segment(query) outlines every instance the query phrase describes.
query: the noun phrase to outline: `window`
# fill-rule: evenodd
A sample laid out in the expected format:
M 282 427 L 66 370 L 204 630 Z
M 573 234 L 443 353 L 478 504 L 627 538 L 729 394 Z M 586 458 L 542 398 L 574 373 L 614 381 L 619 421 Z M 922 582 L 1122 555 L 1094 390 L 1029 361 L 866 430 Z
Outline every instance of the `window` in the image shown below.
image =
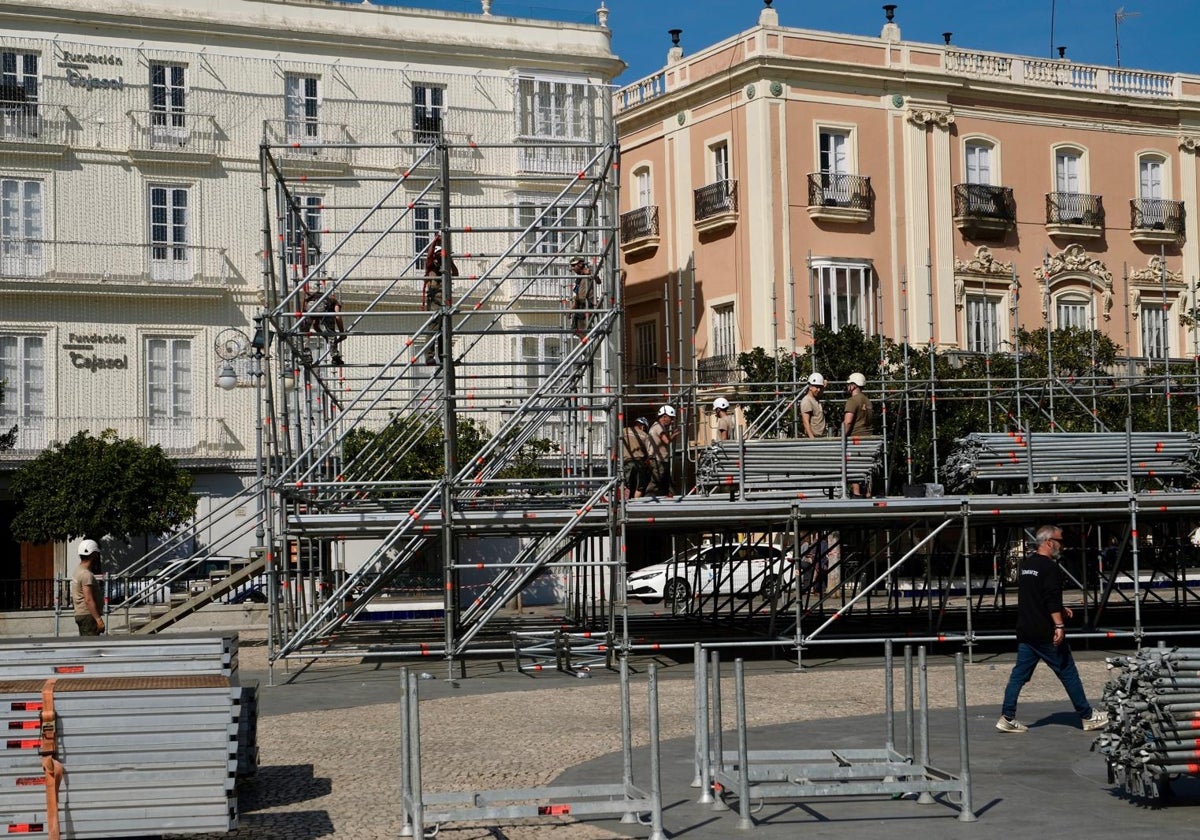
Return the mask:
M 412 113 L 413 117 L 413 142 L 425 145 L 439 142 L 442 135 L 445 92 L 443 87 L 420 84 L 414 84 L 412 89 L 413 95 Z
M 713 183 L 717 183 L 728 181 L 730 177 L 729 150 L 728 143 L 723 141 L 710 146 L 710 154 L 713 176 Z
M 651 175 L 649 167 L 642 166 L 635 170 L 633 176 L 634 180 L 635 208 L 641 208 L 653 206 L 653 201 Z
M 1074 328 L 1087 330 L 1091 328 L 1089 300 L 1075 297 L 1059 298 L 1056 304 L 1056 329 Z
M 1142 348 L 1143 355 L 1149 359 L 1162 360 L 1169 358 L 1170 352 L 1170 346 L 1168 330 L 1168 308 L 1161 305 L 1146 304 L 1141 307 L 1140 315 Z
M 414 256 L 420 257 L 425 254 L 434 234 L 442 228 L 441 209 L 439 205 L 418 204 L 413 207 L 414 231 Z M 421 263 L 418 268 L 423 270 L 425 264 Z
M 520 77 L 519 81 L 520 135 L 527 138 L 588 139 L 592 136 L 590 124 L 589 89 L 586 84 L 569 80 L 534 77 Z
M 819 169 L 824 203 L 828 205 L 844 205 L 849 203 L 849 195 L 850 185 L 848 179 L 843 176 L 849 175 L 849 136 L 848 132 L 823 129 L 819 133 Z
M 179 281 L 190 279 L 190 258 L 188 244 L 188 228 L 189 190 L 184 187 L 150 186 L 150 199 L 151 278 L 156 281 Z
M 0 433 L 7 432 L 15 423 L 18 427 L 16 449 L 35 450 L 45 447 L 45 339 L 41 336 L 24 336 L 0 335 L 0 381 L 4 382 L 4 394 L 0 406 Z
M 875 280 L 873 268 L 869 263 L 847 262 L 843 263 L 832 262 L 828 263 L 813 263 L 813 281 L 817 296 L 816 302 L 818 317 L 823 325 L 835 332 L 847 326 L 856 326 L 867 334 L 875 333 Z
M 549 206 L 549 200 L 523 199 L 517 205 L 517 225 L 522 229 L 529 229 L 523 239 L 525 253 L 567 258 L 571 253 L 596 251 L 595 231 L 586 229 L 589 215 L 586 207 Z
M 150 63 L 150 120 L 152 141 L 168 141 L 184 136 L 186 126 L 185 99 L 186 95 L 185 80 L 185 67 L 178 65 L 171 65 L 160 63 Z
M 39 133 L 39 126 L 37 104 L 39 97 L 39 75 L 38 70 L 39 56 L 35 53 L 3 51 L 0 55 L 0 137 L 33 137 Z
M 536 390 L 549 375 L 555 370 L 562 360 L 562 343 L 559 338 L 540 336 L 526 336 L 521 338 L 520 356 L 524 371 L 524 391 L 529 392 Z
M 43 214 L 42 181 L 30 180 L 3 178 L 0 182 L 0 277 L 38 277 L 44 273 L 43 254 Z
M 736 354 L 736 328 L 734 304 L 714 306 L 712 310 L 712 357 L 731 358 Z
M 146 368 L 146 414 L 148 426 L 147 442 L 151 445 L 160 445 L 167 449 L 191 449 L 194 444 L 194 432 L 192 424 L 192 349 L 190 339 L 168 338 L 147 339 L 145 348 Z
M 965 298 L 967 351 L 981 353 L 995 353 L 999 348 L 999 330 L 998 326 L 999 308 L 998 303 L 995 299 L 979 295 L 969 295 Z
M 634 354 L 635 378 L 637 382 L 652 382 L 657 380 L 658 353 L 657 344 L 657 322 L 652 320 L 634 324 Z
M 993 148 L 991 144 L 976 141 L 967 143 L 965 147 L 966 169 L 966 183 L 988 185 L 992 185 L 992 154 Z
M 1164 229 L 1167 221 L 1167 207 L 1164 201 L 1165 196 L 1164 183 L 1164 159 L 1147 156 L 1139 159 L 1139 193 L 1142 227 Z
M 318 80 L 317 76 L 287 75 L 285 79 L 285 122 L 286 140 L 293 142 L 319 142 L 320 136 L 318 119 L 319 115 Z
M 287 247 L 286 260 L 289 265 L 293 266 L 297 275 L 301 277 L 308 276 L 309 268 L 319 262 L 321 256 L 320 235 L 322 229 L 321 215 L 323 207 L 323 197 L 319 195 L 296 195 L 288 213 L 286 239 Z

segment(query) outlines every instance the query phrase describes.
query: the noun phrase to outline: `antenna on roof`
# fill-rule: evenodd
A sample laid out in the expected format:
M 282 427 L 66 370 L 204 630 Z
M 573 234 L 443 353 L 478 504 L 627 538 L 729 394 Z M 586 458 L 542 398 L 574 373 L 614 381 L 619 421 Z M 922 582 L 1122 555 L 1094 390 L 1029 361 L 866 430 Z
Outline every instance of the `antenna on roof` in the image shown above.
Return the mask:
M 1116 63 L 1117 68 L 1121 67 L 1119 32 L 1121 23 L 1130 18 L 1140 16 L 1140 12 L 1134 11 L 1127 12 L 1123 6 L 1116 10 L 1114 14 L 1115 43 Z

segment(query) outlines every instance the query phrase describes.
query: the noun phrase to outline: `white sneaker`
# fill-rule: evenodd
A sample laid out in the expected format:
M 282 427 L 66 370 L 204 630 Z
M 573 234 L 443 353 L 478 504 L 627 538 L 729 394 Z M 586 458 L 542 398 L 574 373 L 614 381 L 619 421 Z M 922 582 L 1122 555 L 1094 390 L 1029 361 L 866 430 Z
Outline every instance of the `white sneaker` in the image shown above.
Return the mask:
M 996 721 L 995 728 L 999 731 L 1005 733 L 1024 733 L 1028 731 L 1028 727 L 1014 719 L 1010 719 L 1002 716 Z
M 1104 728 L 1109 721 L 1109 716 L 1107 712 L 1102 710 L 1093 709 L 1090 717 L 1081 719 L 1083 731 L 1092 731 Z

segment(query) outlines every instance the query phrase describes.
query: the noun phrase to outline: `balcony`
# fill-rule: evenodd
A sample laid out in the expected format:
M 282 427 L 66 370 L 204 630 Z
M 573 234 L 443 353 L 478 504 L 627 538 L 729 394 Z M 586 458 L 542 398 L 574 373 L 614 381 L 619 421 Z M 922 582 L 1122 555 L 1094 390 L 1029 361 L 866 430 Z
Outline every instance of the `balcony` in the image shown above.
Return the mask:
M 285 168 L 301 170 L 305 172 L 342 172 L 351 164 L 352 150 L 347 145 L 350 141 L 346 126 L 342 124 L 316 122 L 304 119 L 264 120 L 263 142 L 272 147 L 272 152 Z
M 727 179 L 694 190 L 695 225 L 698 232 L 712 232 L 735 226 L 738 217 L 737 180 Z
M 18 428 L 16 444 L 13 449 L 0 452 L 0 463 L 13 464 L 32 460 L 49 444 L 56 441 L 65 442 L 81 430 L 95 435 L 111 427 L 120 437 L 137 439 L 148 445 L 160 445 L 172 457 L 191 462 L 227 461 L 254 457 L 253 440 L 247 449 L 245 430 L 240 428 L 236 431 L 224 417 L 155 418 L 141 417 L 63 417 L 2 415 L 0 422 L 5 431 L 15 423 Z M 105 372 L 132 379 L 138 364 L 134 347 L 121 345 L 120 353 L 124 366 Z
M 591 163 L 594 162 L 599 148 L 593 143 L 578 142 L 573 144 L 540 137 L 518 137 L 518 158 L 517 165 L 520 173 L 535 175 L 576 175 L 589 169 Z
M 48 155 L 58 157 L 64 156 L 70 137 L 68 116 L 64 107 L 46 103 L 9 100 L 0 100 L 0 149 L 5 155 L 18 154 Z
M 1075 193 L 1056 192 L 1046 194 L 1046 228 L 1049 235 L 1085 239 L 1094 239 L 1102 237 L 1104 232 L 1105 215 L 1101 196 Z
M 971 239 L 1002 240 L 1015 228 L 1016 214 L 1015 202 L 1011 188 L 979 184 L 955 184 L 953 191 L 953 210 L 955 223 L 964 236 Z
M 7 237 L 0 239 L 0 282 L 27 285 L 46 292 L 48 284 L 99 284 L 116 288 L 134 286 L 225 287 L 239 275 L 224 248 L 186 245 L 158 245 L 142 242 L 113 242 L 58 240 Z
M 660 238 L 657 206 L 646 206 L 623 213 L 620 218 L 621 251 L 627 256 L 655 250 L 659 244 Z
M 697 360 L 697 379 L 700 386 L 731 384 L 741 381 L 742 372 L 737 362 L 736 354 L 714 356 Z
M 840 223 L 857 224 L 869 220 L 873 211 L 874 196 L 869 177 L 839 173 L 822 172 L 808 174 L 808 214 L 815 220 Z
M 1135 242 L 1150 243 L 1177 244 L 1184 236 L 1185 212 L 1183 202 L 1160 199 L 1134 199 L 1130 201 L 1131 213 L 1131 237 Z
M 439 144 L 445 144 L 450 169 L 452 173 L 477 173 L 484 155 L 476 146 L 470 134 L 462 132 L 449 132 L 425 123 L 410 129 L 399 129 L 392 133 L 397 142 L 410 148 L 400 150 L 402 171 L 440 171 L 442 154 Z
M 184 112 L 159 111 L 129 111 L 129 154 L 136 162 L 155 162 L 177 164 L 188 163 L 209 164 L 218 153 L 218 136 L 214 116 Z

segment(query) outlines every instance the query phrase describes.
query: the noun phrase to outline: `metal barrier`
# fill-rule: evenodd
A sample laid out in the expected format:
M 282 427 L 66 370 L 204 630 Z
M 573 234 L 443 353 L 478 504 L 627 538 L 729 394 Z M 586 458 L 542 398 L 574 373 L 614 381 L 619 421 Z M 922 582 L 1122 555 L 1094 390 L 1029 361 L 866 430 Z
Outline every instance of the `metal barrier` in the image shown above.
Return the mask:
M 743 660 L 735 659 L 735 687 L 737 750 L 724 751 L 719 651 L 711 651 L 711 661 L 706 663 L 700 644 L 695 647 L 696 734 L 694 756 L 696 774 L 692 784 L 701 788 L 699 804 L 711 804 L 712 810 L 726 810 L 724 796 L 731 792 L 738 798 L 739 829 L 751 829 L 756 825 L 751 813 L 751 799 L 789 800 L 818 797 L 891 794 L 895 797 L 917 793 L 917 803 L 931 804 L 936 793 L 959 793 L 959 820 L 966 822 L 977 820 L 972 804 L 967 733 L 965 678 L 963 654 L 956 654 L 957 705 L 961 770 L 957 776 L 929 764 L 929 730 L 927 673 L 924 646 L 918 648 L 919 717 L 914 717 L 912 648 L 905 646 L 904 664 L 906 753 L 895 748 L 892 645 L 890 640 L 885 643 L 885 673 L 886 743 L 882 749 L 749 750 Z
M 1105 731 L 1095 740 L 1092 748 L 1105 756 L 1109 782 L 1116 784 L 1130 797 L 1163 798 L 1170 795 L 1172 778 L 1200 776 L 1200 745 L 1195 736 L 1200 723 L 1200 648 L 1144 649 L 1133 655 L 1108 658 L 1109 666 L 1120 670 L 1106 685 L 1102 699 L 1109 713 L 1110 721 Z
M 594 666 L 613 667 L 614 646 L 612 632 L 582 632 L 572 633 L 562 630 L 548 631 L 514 631 L 510 633 L 516 669 L 521 672 L 530 671 L 539 672 L 546 669 L 552 661 L 556 671 L 566 673 L 586 673 Z
M 620 665 L 621 725 L 623 771 L 620 783 L 511 789 L 429 793 L 423 791 L 418 676 L 402 668 L 401 715 L 401 835 L 422 838 L 429 823 L 502 820 L 579 815 L 620 814 L 622 822 L 639 822 L 641 813 L 649 813 L 650 840 L 664 840 L 661 800 L 658 687 L 657 666 L 651 663 L 648 672 L 649 789 L 634 785 L 632 749 L 629 674 L 627 659 L 622 658 Z

